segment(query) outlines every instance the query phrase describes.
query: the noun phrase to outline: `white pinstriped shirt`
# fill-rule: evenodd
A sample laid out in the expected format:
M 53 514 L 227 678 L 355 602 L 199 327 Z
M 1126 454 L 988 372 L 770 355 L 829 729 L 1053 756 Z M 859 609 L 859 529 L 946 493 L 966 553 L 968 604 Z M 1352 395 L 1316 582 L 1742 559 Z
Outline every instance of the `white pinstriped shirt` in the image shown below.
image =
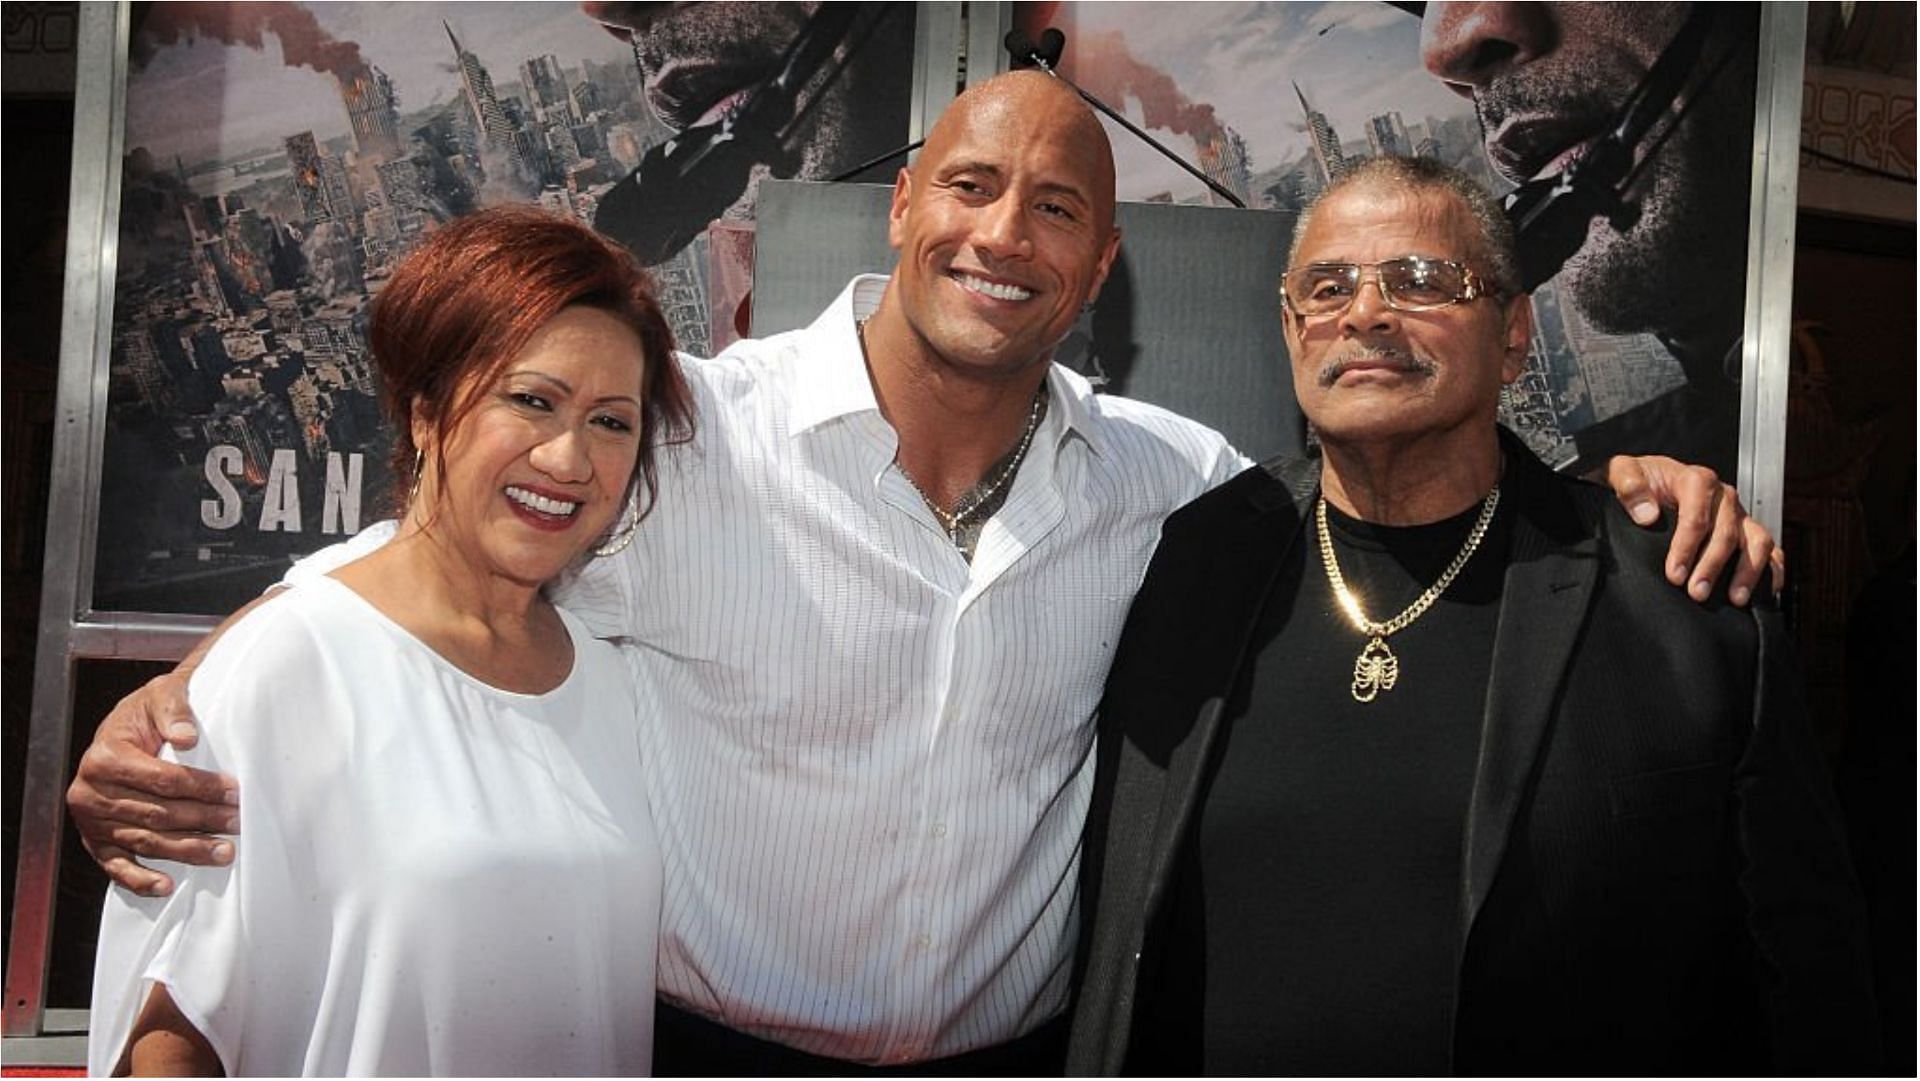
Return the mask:
M 686 363 L 700 418 L 699 442 L 663 460 L 661 502 L 622 557 L 599 561 L 559 599 L 604 635 L 629 638 L 653 714 L 644 748 L 667 871 L 658 980 L 663 997 L 737 1030 L 840 1059 L 892 1063 L 944 1056 L 1013 1039 L 1057 1014 L 1067 999 L 1080 838 L 1091 789 L 1092 718 L 1123 620 L 1168 513 L 1245 466 L 1221 435 L 1151 405 L 1096 395 L 1077 374 L 1053 368 L 1050 408 L 1003 507 L 986 525 L 970 567 L 893 462 L 898 438 L 879 413 L 854 326 L 877 306 L 886 278 L 857 278 L 812 326 Z
M 1067 1001 L 1081 835 L 1092 785 L 1093 716 L 1128 607 L 1168 513 L 1246 466 L 1221 435 L 1154 406 L 1094 393 L 1080 376 L 1057 366 L 1048 374 L 1052 403 L 1004 505 L 986 525 L 969 566 L 893 462 L 898 438 L 879 413 L 854 326 L 877 306 L 886 278 L 861 277 L 809 328 L 735 346 L 713 360 L 684 358 L 700 418 L 697 442 L 663 452 L 659 504 L 623 555 L 594 561 L 556 597 L 602 636 L 625 640 L 639 678 L 644 762 L 667 877 L 657 973 L 662 997 L 731 1028 L 821 1055 L 879 1064 L 942 1057 L 1011 1040 L 1055 1016 Z

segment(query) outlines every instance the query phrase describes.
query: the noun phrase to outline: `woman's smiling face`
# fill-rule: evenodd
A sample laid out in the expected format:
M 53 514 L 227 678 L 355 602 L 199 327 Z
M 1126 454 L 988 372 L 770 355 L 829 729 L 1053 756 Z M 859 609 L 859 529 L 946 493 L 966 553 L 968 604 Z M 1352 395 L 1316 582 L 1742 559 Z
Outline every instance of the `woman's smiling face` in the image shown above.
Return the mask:
M 544 324 L 497 374 L 447 438 L 443 454 L 435 454 L 433 424 L 416 415 L 413 439 L 426 450 L 427 470 L 413 514 L 476 570 L 534 586 L 553 578 L 609 532 L 625 505 L 641 445 L 643 380 L 646 361 L 638 334 L 616 316 L 591 307 L 572 306 Z

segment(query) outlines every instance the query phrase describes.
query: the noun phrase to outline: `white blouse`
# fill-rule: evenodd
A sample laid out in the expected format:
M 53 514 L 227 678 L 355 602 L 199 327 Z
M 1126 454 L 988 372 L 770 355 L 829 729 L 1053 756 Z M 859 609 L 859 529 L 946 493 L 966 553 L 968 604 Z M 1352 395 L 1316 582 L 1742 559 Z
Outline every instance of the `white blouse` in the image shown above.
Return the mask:
M 576 657 L 564 684 L 540 696 L 501 691 L 461 671 L 335 579 L 321 576 L 271 600 L 225 633 L 192 678 L 189 696 L 203 736 L 180 760 L 237 776 L 243 832 L 231 868 L 168 867 L 178 888 L 164 899 L 111 890 L 103 918 L 92 1000 L 91 1073 L 111 1072 L 153 981 L 164 982 L 182 1013 L 211 1041 L 229 1075 L 644 1075 L 650 1070 L 661 865 L 639 761 L 632 679 L 620 654 L 562 611 Z

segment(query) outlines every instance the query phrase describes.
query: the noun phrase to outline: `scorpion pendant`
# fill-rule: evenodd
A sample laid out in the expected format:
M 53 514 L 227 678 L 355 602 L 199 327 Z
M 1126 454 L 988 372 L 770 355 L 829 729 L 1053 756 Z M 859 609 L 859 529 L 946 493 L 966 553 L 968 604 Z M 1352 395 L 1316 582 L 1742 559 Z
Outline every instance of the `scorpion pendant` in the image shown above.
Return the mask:
M 1357 658 L 1354 666 L 1351 693 L 1356 701 L 1364 703 L 1374 700 L 1380 691 L 1391 691 L 1397 682 L 1399 671 L 1398 660 L 1382 637 L 1376 635 L 1370 639 Z

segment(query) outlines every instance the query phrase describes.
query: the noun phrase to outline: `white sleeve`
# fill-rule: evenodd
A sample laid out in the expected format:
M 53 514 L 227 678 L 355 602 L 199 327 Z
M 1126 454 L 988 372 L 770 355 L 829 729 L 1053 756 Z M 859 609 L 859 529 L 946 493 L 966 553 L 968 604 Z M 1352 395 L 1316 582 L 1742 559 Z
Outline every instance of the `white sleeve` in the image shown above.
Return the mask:
M 550 589 L 551 599 L 578 617 L 594 637 L 614 641 L 632 639 L 637 622 L 631 606 L 637 593 L 636 576 L 644 545 L 637 542 L 614 556 L 590 558 L 583 567 L 562 577 Z M 638 527 L 644 531 L 651 523 L 651 517 Z
M 278 583 L 279 587 L 291 587 L 330 573 L 375 551 L 392 539 L 397 532 L 397 521 L 384 520 L 369 526 L 345 541 L 337 543 L 297 560 Z
M 163 864 L 176 883 L 173 894 L 159 898 L 136 896 L 116 887 L 109 890 L 102 917 L 92 992 L 88 1068 L 93 1075 L 109 1075 L 122 1056 L 132 1027 L 154 983 L 165 984 L 182 1014 L 207 1038 L 231 1076 L 242 1068 L 241 1044 L 275 1036 L 255 1029 L 303 1024 L 257 994 L 255 983 L 285 965 L 322 975 L 325 959 L 313 957 L 315 919 L 325 920 L 329 901 L 297 882 L 300 823 L 289 823 L 283 808 L 295 802 L 302 783 L 291 775 L 308 768 L 308 756 L 297 752 L 305 742 L 329 738 L 312 716 L 329 708 L 311 633 L 303 620 L 281 618 L 277 601 L 259 609 L 223 635 L 190 682 L 189 697 L 202 737 L 192 750 L 163 756 L 194 766 L 232 773 L 240 782 L 244 840 L 228 868 Z
M 180 949 L 191 925 L 214 930 L 213 938 L 233 939 L 238 905 L 222 903 L 236 899 L 233 868 L 196 868 L 164 861 L 154 861 L 175 880 L 175 891 L 167 897 L 138 896 L 116 885 L 108 888 L 99 930 L 89 1016 L 88 1074 L 97 1077 L 111 1076 L 124 1053 L 131 1030 L 155 982 L 152 974 L 166 967 Z M 167 747 L 162 758 L 208 769 L 222 768 L 218 755 L 212 754 L 203 719 L 202 738 L 195 750 L 177 756 Z M 183 1005 L 183 1014 L 212 1041 L 210 1023 Z M 228 1049 L 213 1042 L 229 1076 L 235 1073 Z
M 1256 464 L 1222 438 L 1220 447 L 1211 466 L 1208 488 L 1216 487 Z

